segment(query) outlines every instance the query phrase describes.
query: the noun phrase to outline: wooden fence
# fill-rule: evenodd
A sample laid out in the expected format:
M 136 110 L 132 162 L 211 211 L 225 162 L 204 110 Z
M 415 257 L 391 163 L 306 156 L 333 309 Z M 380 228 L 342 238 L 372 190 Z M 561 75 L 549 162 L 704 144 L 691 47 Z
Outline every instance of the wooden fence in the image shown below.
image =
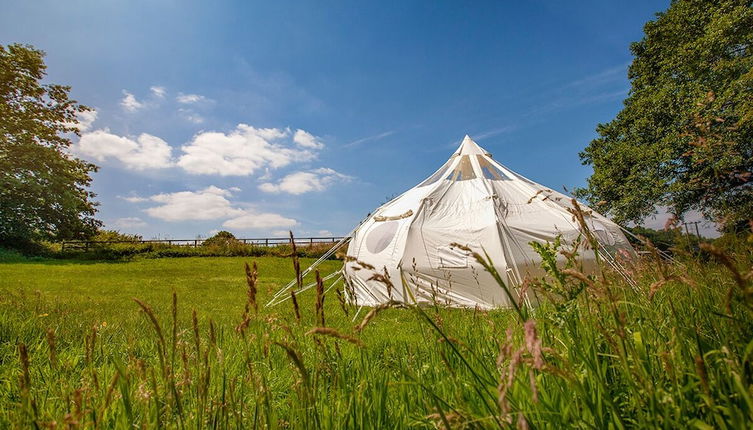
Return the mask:
M 80 250 L 87 251 L 93 248 L 104 246 L 111 244 L 164 244 L 170 246 L 180 246 L 197 247 L 203 244 L 206 239 L 152 239 L 148 240 L 132 240 L 110 241 L 65 241 L 61 242 L 62 251 L 71 250 Z M 262 247 L 269 247 L 290 244 L 290 238 L 284 237 L 276 238 L 245 238 L 236 240 L 245 244 Z M 296 246 L 301 247 L 311 246 L 321 244 L 334 244 L 343 238 L 341 237 L 294 237 Z

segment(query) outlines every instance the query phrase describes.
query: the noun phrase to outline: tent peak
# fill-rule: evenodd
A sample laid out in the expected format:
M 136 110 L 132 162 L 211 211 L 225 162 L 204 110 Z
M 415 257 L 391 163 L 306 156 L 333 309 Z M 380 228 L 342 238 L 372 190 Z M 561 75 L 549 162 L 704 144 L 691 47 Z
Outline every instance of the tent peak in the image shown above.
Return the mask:
M 464 139 L 455 154 L 461 155 L 476 154 L 488 155 L 487 151 L 479 146 L 469 135 L 465 135 Z

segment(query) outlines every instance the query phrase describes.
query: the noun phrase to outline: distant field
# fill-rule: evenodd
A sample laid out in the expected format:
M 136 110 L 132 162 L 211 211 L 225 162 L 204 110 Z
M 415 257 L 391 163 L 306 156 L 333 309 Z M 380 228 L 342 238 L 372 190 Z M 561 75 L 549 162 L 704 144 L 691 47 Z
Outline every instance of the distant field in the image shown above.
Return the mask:
M 3 305 L 21 299 L 26 303 L 38 303 L 51 313 L 43 318 L 53 321 L 75 315 L 74 324 L 88 326 L 93 323 L 118 324 L 143 320 L 132 297 L 146 301 L 159 310 L 169 311 L 172 291 L 176 292 L 181 303 L 181 312 L 190 317 L 191 309 L 196 309 L 201 318 L 213 318 L 216 322 L 237 323 L 246 302 L 244 262 L 257 261 L 259 271 L 261 300 L 267 297 L 270 290 L 276 291 L 295 277 L 291 260 L 274 257 L 198 257 L 194 258 L 166 258 L 116 262 L 107 261 L 45 260 L 0 264 L 0 289 Z M 327 261 L 320 268 L 325 275 L 341 266 L 340 261 Z M 302 266 L 307 267 L 313 260 L 301 259 Z
M 752 282 L 743 276 L 738 286 L 729 270 L 716 264 L 687 261 L 684 266 L 659 267 L 649 262 L 632 269 L 639 285 L 635 291 L 618 278 L 579 280 L 556 272 L 542 288 L 565 296 L 526 314 L 526 325 L 515 313 L 503 310 L 491 312 L 434 308 L 387 309 L 375 315 L 361 332 L 356 329 L 370 309 L 364 309 L 354 322 L 352 306 L 342 309 L 334 289 L 325 296 L 325 324 L 336 332 L 306 334 L 317 324 L 313 289 L 298 296 L 302 321 L 296 321 L 290 302 L 243 318 L 247 297 L 243 262 L 256 260 L 259 268 L 259 306 L 294 275 L 290 259 L 272 257 L 248 258 L 152 258 L 125 262 L 106 262 L 12 259 L 0 263 L 0 428 L 38 426 L 216 428 L 421 428 L 568 427 L 601 428 L 655 427 L 741 428 L 753 421 L 753 322 L 750 298 L 743 293 Z M 159 329 L 131 298 L 136 297 L 152 307 Z M 341 262 L 327 261 L 322 268 L 325 273 L 338 268 Z M 726 296 L 732 288 L 731 314 L 727 313 Z M 177 296 L 177 313 L 172 317 L 172 292 Z M 742 271 L 751 261 L 738 260 Z

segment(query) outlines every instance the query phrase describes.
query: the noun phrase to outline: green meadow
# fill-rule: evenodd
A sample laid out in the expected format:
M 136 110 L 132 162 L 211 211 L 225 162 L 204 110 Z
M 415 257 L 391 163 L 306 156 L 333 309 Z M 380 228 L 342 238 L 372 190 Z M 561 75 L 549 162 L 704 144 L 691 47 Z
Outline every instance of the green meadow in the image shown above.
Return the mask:
M 671 264 L 649 256 L 629 267 L 636 287 L 606 269 L 601 276 L 580 276 L 576 266 L 550 267 L 549 276 L 529 286 L 551 299 L 535 309 L 484 311 L 411 306 L 360 310 L 339 301 L 342 283 L 327 291 L 319 308 L 315 288 L 297 295 L 299 319 L 290 301 L 269 309 L 263 306 L 275 291 L 295 276 L 291 259 L 275 257 L 244 258 L 224 257 L 137 259 L 120 262 L 32 259 L 4 253 L 0 262 L 0 428 L 330 428 L 747 428 L 753 421 L 753 328 L 750 250 L 727 254 L 712 248 L 705 255 L 681 256 Z M 251 300 L 243 263 L 256 261 L 259 279 L 251 283 L 257 295 Z M 340 261 L 326 261 L 322 274 L 338 269 Z M 543 256 L 553 257 L 555 249 L 542 249 Z M 302 268 L 313 260 L 301 259 Z

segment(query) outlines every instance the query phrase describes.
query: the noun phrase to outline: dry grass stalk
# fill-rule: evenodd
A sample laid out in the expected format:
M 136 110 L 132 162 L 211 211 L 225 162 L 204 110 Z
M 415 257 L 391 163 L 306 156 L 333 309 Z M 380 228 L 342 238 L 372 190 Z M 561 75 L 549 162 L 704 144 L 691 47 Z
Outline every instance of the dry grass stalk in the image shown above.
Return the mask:
M 160 344 L 164 352 L 166 344 L 161 327 L 156 317 L 152 308 L 148 305 L 140 300 L 136 298 L 132 298 L 141 308 L 147 316 L 153 327 L 155 331 L 158 336 Z
M 316 327 L 306 332 L 306 335 L 310 335 L 314 334 L 327 336 L 347 341 L 360 347 L 364 347 L 365 345 L 361 340 L 347 335 L 339 332 L 334 329 L 325 327 Z
M 244 338 L 245 336 L 245 331 L 248 327 L 250 323 L 251 319 L 248 313 L 249 312 L 244 312 L 242 321 L 235 328 L 236 332 L 240 333 Z
M 301 318 L 299 306 L 296 296 L 295 291 L 291 289 L 290 291 L 291 299 L 292 304 L 294 309 L 294 313 L 297 321 L 300 322 Z
M 315 271 L 316 283 L 316 304 L 315 302 L 317 320 L 320 327 L 325 327 L 325 323 L 324 302 L 325 298 L 324 289 L 324 284 L 321 278 L 318 270 Z
M 710 389 L 708 381 L 708 377 L 706 369 L 705 362 L 701 355 L 695 356 L 695 365 L 696 371 L 701 383 L 705 393 L 708 395 L 710 394 Z
M 389 277 L 388 271 L 385 266 L 382 274 L 378 273 L 374 273 L 368 280 L 374 280 L 382 283 L 386 286 L 389 299 L 392 300 L 392 293 L 394 286 Z
M 284 349 L 292 362 L 299 372 L 302 378 L 304 385 L 309 386 L 309 376 L 302 359 L 299 353 L 291 346 L 285 343 L 279 342 L 274 342 L 272 343 Z
M 355 327 L 355 331 L 358 332 L 362 331 L 376 315 L 385 309 L 389 308 L 399 303 L 394 301 L 390 301 L 379 305 L 375 307 L 368 313 L 364 317 L 360 324 Z
M 48 344 L 49 350 L 49 356 L 50 364 L 52 368 L 57 368 L 57 353 L 55 333 L 52 329 L 47 329 L 46 334 L 46 339 Z
M 347 262 L 353 262 L 359 266 L 361 267 L 359 268 L 375 271 L 375 267 L 372 265 L 362 261 L 358 260 L 354 257 L 350 256 L 345 256 L 344 259 Z
M 343 292 L 338 288 L 336 288 L 335 290 L 341 308 L 346 316 L 349 316 L 349 312 Z
M 561 273 L 574 278 L 582 282 L 591 288 L 595 288 L 594 282 L 581 272 L 577 270 L 567 268 L 569 269 L 561 269 Z
M 522 412 L 518 412 L 517 427 L 518 430 L 529 430 L 529 426 L 528 422 Z
M 199 327 L 196 309 L 192 309 L 192 324 L 197 360 L 201 353 L 200 346 L 200 338 Z
M 89 335 L 85 336 L 85 360 L 89 365 L 92 361 L 95 348 L 96 344 L 97 332 L 97 325 L 93 325 Z
M 292 251 L 291 250 L 291 255 L 293 262 L 294 269 L 296 276 L 296 286 L 299 291 L 303 286 L 303 280 L 302 273 L 300 267 L 300 262 L 298 257 L 297 250 L 294 238 L 292 231 L 289 231 L 290 242 Z
M 19 359 L 21 364 L 22 370 L 22 374 L 20 379 L 22 391 L 29 390 L 31 386 L 30 371 L 29 372 L 30 367 L 28 351 L 26 346 L 23 342 L 18 344 L 19 354 Z
M 209 321 L 209 336 L 210 344 L 214 347 L 216 348 L 217 344 L 216 333 L 214 322 L 211 318 Z
M 257 292 L 258 271 L 257 264 L 254 260 L 253 264 L 253 269 L 247 264 L 249 263 L 244 263 L 245 272 L 246 276 L 246 280 L 248 288 L 247 291 L 247 303 L 246 307 L 247 311 L 252 307 L 255 313 L 258 313 L 258 306 L 256 298 Z

